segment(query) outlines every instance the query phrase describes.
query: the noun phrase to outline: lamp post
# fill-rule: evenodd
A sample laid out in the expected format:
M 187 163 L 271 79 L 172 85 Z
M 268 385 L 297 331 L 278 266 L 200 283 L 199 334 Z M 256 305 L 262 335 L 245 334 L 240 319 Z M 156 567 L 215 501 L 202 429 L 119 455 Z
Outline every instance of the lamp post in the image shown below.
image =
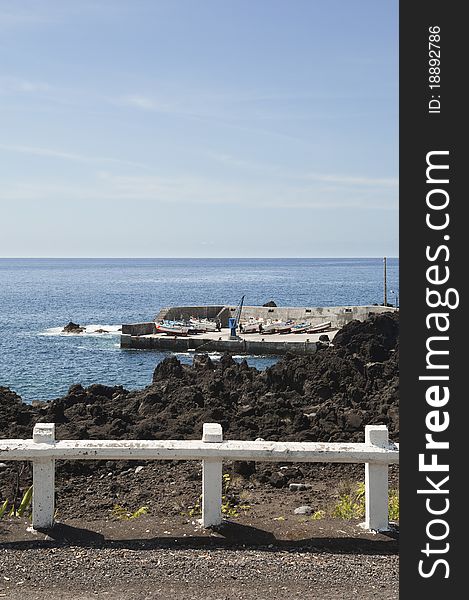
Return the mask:
M 387 306 L 387 261 L 386 257 L 383 258 L 384 268 L 384 306 Z

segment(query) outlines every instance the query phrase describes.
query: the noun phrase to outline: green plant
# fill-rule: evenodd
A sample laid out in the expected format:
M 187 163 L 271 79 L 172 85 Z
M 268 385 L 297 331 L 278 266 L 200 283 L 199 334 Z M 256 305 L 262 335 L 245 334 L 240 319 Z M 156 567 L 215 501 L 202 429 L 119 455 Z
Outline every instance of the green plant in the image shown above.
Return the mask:
M 113 516 L 120 520 L 128 520 L 137 518 L 143 515 L 148 513 L 149 507 L 145 506 L 141 507 L 134 512 L 129 511 L 124 507 L 118 504 L 115 504 L 112 510 Z
M 251 507 L 247 504 L 241 504 L 240 499 L 231 489 L 233 483 L 233 479 L 231 475 L 225 472 L 222 477 L 222 495 L 221 514 L 230 517 L 239 517 L 239 510 L 246 511 Z M 189 506 L 188 515 L 190 517 L 199 517 L 202 513 L 202 496 L 199 496 L 195 503 Z
M 389 491 L 389 521 L 399 521 L 399 494 L 398 490 L 394 489 Z
M 239 497 L 232 492 L 230 490 L 232 483 L 232 478 L 229 474 L 225 473 L 222 479 L 222 503 L 221 510 L 222 514 L 231 517 L 239 517 L 239 510 L 247 510 L 251 507 L 247 504 L 240 504 Z
M 32 500 L 33 490 L 33 486 L 30 486 L 24 493 L 18 508 L 15 507 L 14 501 L 9 508 L 9 501 L 7 498 L 0 507 L 0 519 L 6 514 L 10 517 L 22 517 L 29 508 L 31 504 Z
M 331 516 L 346 519 L 352 519 L 363 518 L 365 515 L 365 485 L 362 481 L 354 486 L 348 483 L 342 484 L 342 491 L 339 495 L 339 500 L 333 509 Z M 399 491 L 393 488 L 389 493 L 389 499 L 388 503 L 389 511 L 389 520 L 394 521 L 399 521 Z
M 19 506 L 16 512 L 16 516 L 21 517 L 23 516 L 24 512 L 28 509 L 32 502 L 33 488 L 32 484 L 26 491 L 24 494 Z
M 189 506 L 188 516 L 190 517 L 194 517 L 201 516 L 202 512 L 201 504 L 202 498 L 202 496 L 199 496 L 195 503 L 193 505 Z
M 230 486 L 231 479 L 231 475 L 227 473 L 224 473 L 222 477 L 222 482 L 223 489 L 225 493 L 227 492 Z
M 313 520 L 319 520 L 324 518 L 325 516 L 325 511 L 321 510 L 317 510 L 311 515 L 310 519 Z
M 331 516 L 344 519 L 355 519 L 364 517 L 365 513 L 365 483 L 359 483 L 354 486 L 350 486 L 343 491 L 339 496 L 339 500 L 333 509 Z
M 131 515 L 129 518 L 132 519 L 137 518 L 144 515 L 148 513 L 149 507 L 145 506 L 142 506 L 133 513 Z
M 0 508 L 0 518 L 2 518 L 6 511 L 7 511 L 8 507 L 9 500 L 7 499 L 6 499 Z

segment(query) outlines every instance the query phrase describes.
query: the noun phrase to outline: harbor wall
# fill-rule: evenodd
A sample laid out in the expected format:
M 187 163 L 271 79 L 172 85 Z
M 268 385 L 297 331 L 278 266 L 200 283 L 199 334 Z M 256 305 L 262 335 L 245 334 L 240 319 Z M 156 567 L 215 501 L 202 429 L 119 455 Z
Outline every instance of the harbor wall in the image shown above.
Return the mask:
M 353 319 L 363 321 L 373 314 L 397 311 L 395 307 L 373 306 L 349 306 L 327 307 L 280 307 L 246 306 L 242 307 L 241 322 L 246 321 L 250 318 L 259 318 L 285 321 L 290 319 L 296 321 L 305 321 L 310 322 L 314 325 L 327 321 L 331 322 L 332 327 L 341 327 Z M 237 307 L 230 305 L 224 306 L 187 306 L 164 308 L 156 316 L 155 320 L 161 320 L 165 319 L 172 320 L 188 319 L 189 317 L 214 319 L 219 318 L 223 327 L 227 327 L 229 318 L 235 316 Z
M 137 349 L 168 350 L 175 352 L 201 351 L 240 354 L 262 355 L 269 354 L 278 355 L 290 352 L 297 354 L 311 354 L 317 351 L 317 343 L 307 341 L 303 342 L 271 341 L 267 343 L 261 340 L 231 340 L 223 339 L 215 340 L 200 338 L 163 336 L 159 337 L 143 337 L 122 333 L 121 338 L 121 348 Z
M 122 335 L 129 335 L 138 336 L 154 334 L 156 333 L 156 327 L 154 322 L 147 322 L 143 323 L 122 324 Z
M 203 306 L 186 306 L 166 307 L 161 310 L 155 318 L 156 321 L 167 320 L 188 320 L 192 317 L 202 319 L 216 320 L 215 319 L 220 317 L 220 315 L 227 307 L 223 305 L 207 305 Z M 227 320 L 226 320 L 226 327 L 228 322 Z

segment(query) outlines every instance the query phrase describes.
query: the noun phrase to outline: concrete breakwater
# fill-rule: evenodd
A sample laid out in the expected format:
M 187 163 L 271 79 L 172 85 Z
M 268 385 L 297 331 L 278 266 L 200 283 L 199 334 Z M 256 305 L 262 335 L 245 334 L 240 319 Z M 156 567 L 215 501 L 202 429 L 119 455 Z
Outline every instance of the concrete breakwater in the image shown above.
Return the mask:
M 154 321 L 141 323 L 123 324 L 120 344 L 122 348 L 167 350 L 177 352 L 197 351 L 204 352 L 229 352 L 235 354 L 250 354 L 254 355 L 273 354 L 279 355 L 291 352 L 298 354 L 310 354 L 316 351 L 320 333 L 284 334 L 239 334 L 238 339 L 231 339 L 227 327 L 229 318 L 235 315 L 237 307 L 228 305 L 184 306 L 164 308 L 159 312 Z M 394 307 L 374 306 L 326 307 L 280 307 L 244 306 L 241 321 L 253 319 L 306 321 L 314 325 L 327 321 L 331 321 L 331 328 L 326 332 L 331 340 L 337 331 L 347 323 L 353 320 L 363 321 L 374 314 L 397 311 Z M 155 321 L 168 320 L 185 320 L 192 318 L 219 320 L 223 330 L 218 332 L 190 335 L 183 337 L 170 336 L 156 332 Z
M 352 320 L 364 321 L 371 315 L 389 311 L 395 311 L 395 307 L 373 306 L 348 306 L 326 307 L 281 307 L 259 306 L 243 306 L 242 311 L 241 321 L 246 321 L 250 319 L 279 320 L 283 321 L 290 320 L 301 322 L 306 321 L 314 325 L 327 321 L 330 321 L 333 328 L 340 328 Z M 208 305 L 206 306 L 180 306 L 163 308 L 155 318 L 156 321 L 167 320 L 186 320 L 190 318 L 219 319 L 223 327 L 227 327 L 229 318 L 235 315 L 237 307 L 232 305 Z
M 301 339 L 285 339 L 285 335 L 272 334 L 264 338 L 259 335 L 254 339 L 250 336 L 241 334 L 237 340 L 230 339 L 229 331 L 225 329 L 220 332 L 199 334 L 182 337 L 170 336 L 163 334 L 156 334 L 130 335 L 123 332 L 121 336 L 121 347 L 137 349 L 162 350 L 177 352 L 197 351 L 202 352 L 228 352 L 233 354 L 262 355 L 270 354 L 279 355 L 291 352 L 298 354 L 310 354 L 315 352 L 317 348 L 317 341 L 319 334 L 310 334 L 306 340 L 304 334 Z M 146 324 L 137 324 L 139 329 Z M 301 337 L 299 333 L 295 338 Z

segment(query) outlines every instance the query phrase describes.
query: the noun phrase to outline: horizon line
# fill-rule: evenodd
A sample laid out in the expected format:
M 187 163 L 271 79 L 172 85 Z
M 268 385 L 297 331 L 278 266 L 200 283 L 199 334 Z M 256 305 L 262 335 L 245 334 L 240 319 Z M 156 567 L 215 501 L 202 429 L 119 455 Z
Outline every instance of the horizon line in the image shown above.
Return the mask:
M 209 260 L 230 259 L 235 260 L 246 259 L 273 260 L 278 259 L 282 260 L 287 259 L 385 259 L 398 259 L 400 256 L 384 256 L 368 255 L 366 256 L 195 256 L 197 257 L 189 256 L 0 256 L 0 260 L 92 260 L 103 259 L 108 260 L 131 259 L 160 260 L 186 259 L 197 260 Z

